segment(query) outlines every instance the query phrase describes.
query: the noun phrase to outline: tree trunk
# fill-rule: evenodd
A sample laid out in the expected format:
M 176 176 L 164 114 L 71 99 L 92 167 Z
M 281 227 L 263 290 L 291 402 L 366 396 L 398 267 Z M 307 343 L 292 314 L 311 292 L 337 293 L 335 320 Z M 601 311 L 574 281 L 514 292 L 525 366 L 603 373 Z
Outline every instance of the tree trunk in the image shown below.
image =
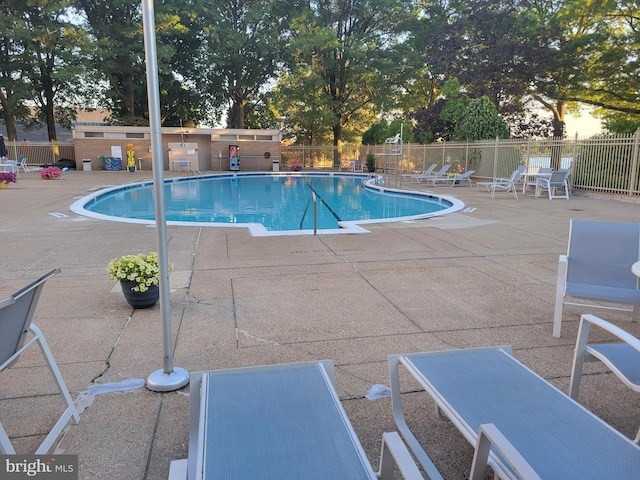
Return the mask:
M 334 152 L 333 167 L 340 168 L 342 163 L 342 126 L 340 122 L 337 122 L 333 127 L 333 140 Z
M 566 104 L 562 101 L 558 101 L 552 111 L 554 115 L 552 122 L 554 139 L 558 141 L 558 145 L 553 145 L 551 151 L 550 166 L 553 170 L 557 170 L 561 168 L 561 163 L 562 151 L 561 140 L 563 140 L 565 135 L 565 118 Z
M 13 109 L 10 101 L 4 94 L 0 89 L 0 105 L 2 105 L 2 110 L 3 118 L 7 131 L 7 140 L 12 141 L 17 141 L 17 131 Z

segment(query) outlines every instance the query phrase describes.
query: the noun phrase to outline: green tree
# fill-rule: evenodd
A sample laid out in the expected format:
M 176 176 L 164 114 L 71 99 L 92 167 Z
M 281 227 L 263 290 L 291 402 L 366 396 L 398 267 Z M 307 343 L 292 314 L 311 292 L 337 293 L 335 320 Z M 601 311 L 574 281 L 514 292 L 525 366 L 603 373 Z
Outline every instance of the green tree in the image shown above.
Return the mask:
M 250 103 L 262 101 L 261 97 L 268 89 L 268 85 L 276 79 L 279 67 L 283 57 L 285 41 L 283 37 L 288 25 L 288 17 L 296 8 L 293 2 L 286 3 L 279 0 L 266 0 L 258 2 L 245 0 L 207 0 L 199 3 L 201 35 L 201 44 L 199 49 L 194 53 L 198 70 L 196 81 L 197 88 L 210 98 L 210 105 L 217 113 L 218 118 L 228 106 L 227 119 L 228 126 L 232 128 L 244 128 L 247 107 Z
M 107 88 L 98 88 L 96 94 L 100 106 L 110 111 L 112 123 L 130 125 L 148 125 L 148 105 L 141 5 L 139 0 L 76 0 L 76 6 L 86 18 L 85 26 L 93 38 L 92 58 L 93 70 L 99 83 L 107 84 Z M 181 121 L 199 120 L 203 96 L 185 84 L 184 78 L 195 64 L 190 58 L 189 50 L 195 49 L 194 42 L 195 32 L 185 27 L 176 11 L 178 5 L 161 3 L 155 15 L 161 114 L 162 124 L 178 126 Z M 194 16 L 187 2 L 180 4 L 180 13 L 188 20 Z
M 471 101 L 464 111 L 460 122 L 455 129 L 455 140 L 466 141 L 483 140 L 499 138 L 509 138 L 509 130 L 506 123 L 499 114 L 494 104 L 487 96 Z
M 80 105 L 83 81 L 87 65 L 83 50 L 86 44 L 86 37 L 83 30 L 69 20 L 70 1 L 64 0 L 20 3 L 14 0 L 8 0 L 2 4 L 7 17 L 3 22 L 9 22 L 12 26 L 2 34 L 5 43 L 8 38 L 11 46 L 3 50 L 10 56 L 2 62 L 3 76 L 3 112 L 10 125 L 17 114 L 29 125 L 45 123 L 49 140 L 56 140 L 56 121 L 68 125 L 75 115 L 76 108 Z M 27 117 L 24 107 L 32 107 Z
M 6 126 L 8 140 L 17 140 L 16 122 L 25 119 L 29 116 L 29 110 L 25 104 L 28 97 L 28 86 L 23 75 L 23 65 L 19 58 L 24 51 L 26 43 L 31 36 L 31 32 L 21 20 L 21 3 L 13 1 L 6 1 L 0 8 L 0 110 L 3 122 Z
M 295 102 L 301 105 L 315 104 L 317 111 L 323 111 L 322 118 L 329 120 L 336 153 L 333 165 L 340 165 L 342 144 L 348 134 L 363 130 L 374 121 L 375 115 L 391 98 L 397 84 L 395 75 L 402 59 L 395 54 L 408 12 L 409 4 L 395 0 L 334 0 L 310 2 L 307 9 L 292 24 L 292 36 L 289 47 L 292 55 L 288 70 L 289 76 L 308 79 L 307 88 L 297 94 Z M 286 116 L 286 106 L 282 106 L 283 116 Z

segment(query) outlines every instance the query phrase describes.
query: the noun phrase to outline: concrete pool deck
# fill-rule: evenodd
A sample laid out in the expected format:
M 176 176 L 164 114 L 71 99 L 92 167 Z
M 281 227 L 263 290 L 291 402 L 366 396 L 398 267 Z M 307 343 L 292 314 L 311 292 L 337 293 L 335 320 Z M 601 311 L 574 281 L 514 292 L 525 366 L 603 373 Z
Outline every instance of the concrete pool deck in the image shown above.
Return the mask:
M 639 222 L 639 203 L 575 195 L 569 201 L 497 194 L 495 200 L 474 186 L 442 187 L 408 184 L 412 188 L 454 195 L 466 203 L 469 211 L 419 221 L 367 225 L 371 233 L 358 235 L 253 237 L 244 228 L 168 227 L 169 257 L 173 265 L 171 303 L 176 365 L 190 371 L 330 358 L 335 361 L 337 390 L 349 417 L 373 465 L 377 465 L 382 432 L 395 429 L 389 398 L 370 400 L 364 397 L 375 384 L 389 385 L 387 358 L 388 354 L 507 344 L 512 344 L 515 357 L 563 391 L 567 390 L 580 308 L 566 308 L 561 339 L 551 335 L 558 254 L 565 254 L 570 218 Z M 152 179 L 151 172 L 65 172 L 59 181 L 41 181 L 37 172 L 21 173 L 17 184 L 0 193 L 2 236 L 0 297 L 4 297 L 57 266 L 63 273 L 47 282 L 33 320 L 43 331 L 72 395 L 82 408 L 80 424 L 70 426 L 58 444 L 58 452 L 79 455 L 79 479 L 167 479 L 170 461 L 188 456 L 188 387 L 176 392 L 157 394 L 139 386 L 150 373 L 163 367 L 160 308 L 132 311 L 105 272 L 110 259 L 131 253 L 156 251 L 156 229 L 147 226 L 94 220 L 71 213 L 67 208 L 79 197 L 106 186 Z M 38 349 L 31 347 L 15 366 L 0 375 L 0 418 L 19 453 L 33 453 L 62 407 Z M 447 480 L 467 477 L 473 451 L 453 425 L 437 420 L 430 398 L 407 385 L 405 397 L 409 420 L 427 451 Z M 640 399 L 599 366 L 590 365 L 581 390 L 581 403 L 631 438 L 640 426 Z M 628 322 L 631 314 L 593 311 L 640 337 L 640 325 Z M 95 393 L 95 385 L 105 385 L 106 393 Z

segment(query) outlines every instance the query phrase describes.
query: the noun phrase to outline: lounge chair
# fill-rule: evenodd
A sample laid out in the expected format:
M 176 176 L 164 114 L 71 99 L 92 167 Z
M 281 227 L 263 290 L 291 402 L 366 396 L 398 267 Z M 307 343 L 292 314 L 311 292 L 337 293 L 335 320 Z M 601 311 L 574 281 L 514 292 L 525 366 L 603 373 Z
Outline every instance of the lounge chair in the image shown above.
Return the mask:
M 568 178 L 571 170 L 565 169 L 555 171 L 551 172 L 550 176 L 546 177 L 540 177 L 536 179 L 535 197 L 537 198 L 543 190 L 547 190 L 549 199 L 558 198 L 562 198 L 569 199 L 570 188 L 568 182 Z M 560 195 L 556 195 L 557 189 L 563 189 L 564 193 Z
M 640 317 L 640 291 L 638 287 L 638 278 L 631 270 L 632 265 L 640 259 L 640 223 L 606 222 L 590 221 L 571 219 L 570 224 L 569 237 L 567 254 L 559 257 L 553 329 L 553 335 L 557 337 L 561 335 L 563 305 L 574 305 L 582 307 L 630 311 L 614 304 L 632 305 L 632 320 L 638 321 Z M 566 299 L 566 297 L 592 300 L 599 303 L 585 303 Z M 604 306 L 599 302 L 608 302 Z
M 640 340 L 614 325 L 600 318 L 590 314 L 583 314 L 578 332 L 569 389 L 569 396 L 578 402 L 583 366 L 585 362 L 600 361 L 606 365 L 624 384 L 635 392 L 640 392 Z M 591 325 L 597 326 L 615 336 L 622 342 L 592 344 L 588 343 L 589 334 Z M 640 444 L 640 428 L 634 440 L 635 444 Z
M 427 179 L 427 182 L 431 182 L 435 186 L 440 183 L 445 184 L 450 184 L 451 187 L 464 183 L 468 183 L 471 187 L 472 183 L 470 176 L 475 173 L 475 170 L 469 170 L 454 177 L 449 177 L 433 178 Z
M 36 450 L 35 454 L 46 454 L 70 419 L 74 419 L 76 423 L 80 420 L 79 415 L 47 343 L 41 330 L 31 322 L 42 290 L 46 281 L 59 273 L 60 269 L 55 269 L 20 290 L 14 294 L 0 301 L 0 330 L 2 334 L 0 338 L 0 372 L 12 366 L 24 351 L 36 341 L 39 346 L 66 406 L 64 411 Z M 0 422 L 0 450 L 5 454 L 16 454 L 15 450 L 4 428 Z M 34 335 L 26 342 L 29 332 Z
M 514 170 L 509 178 L 495 178 L 489 182 L 477 182 L 478 189 L 482 185 L 486 187 L 487 191 L 491 192 L 491 198 L 494 199 L 496 191 L 512 192 L 517 200 L 518 198 L 516 185 L 520 180 L 523 173 L 526 169 L 526 166 L 520 166 L 515 170 Z
M 437 163 L 433 163 L 432 165 L 422 172 L 417 174 L 402 174 L 402 176 L 404 181 L 410 181 L 415 183 L 419 183 L 423 179 L 429 178 L 432 174 L 433 170 L 437 167 Z
M 333 362 L 326 361 L 240 368 L 191 373 L 190 434 L 188 459 L 171 462 L 169 480 L 180 479 L 222 478 L 226 480 L 280 479 L 372 479 L 392 479 L 395 463 L 405 479 L 422 479 L 421 475 L 408 450 L 397 433 L 384 433 L 380 473 L 374 472 L 347 417 L 333 386 Z
M 511 346 L 499 346 L 395 355 L 389 357 L 393 413 L 399 433 L 427 472 L 431 463 L 424 449 L 410 429 L 403 412 L 399 368 L 401 364 L 415 381 L 406 387 L 416 398 L 416 383 L 430 395 L 441 418 L 449 421 L 479 451 L 480 427 L 484 424 L 493 424 L 518 452 L 521 457 L 541 478 L 560 479 L 600 480 L 604 478 L 637 480 L 640 469 L 640 448 L 606 423 L 511 356 Z M 489 462 L 496 473 L 496 478 L 514 478 L 512 463 L 503 457 L 499 449 L 491 449 Z M 414 416 L 410 425 L 421 425 L 420 418 Z

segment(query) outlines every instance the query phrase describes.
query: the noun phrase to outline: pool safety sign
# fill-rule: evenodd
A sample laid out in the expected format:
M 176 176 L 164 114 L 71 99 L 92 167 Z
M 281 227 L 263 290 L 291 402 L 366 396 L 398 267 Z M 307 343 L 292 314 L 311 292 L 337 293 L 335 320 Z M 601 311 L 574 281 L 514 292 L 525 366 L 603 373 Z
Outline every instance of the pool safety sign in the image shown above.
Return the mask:
M 78 455 L 0 455 L 0 478 L 3 480 L 20 480 L 31 479 L 40 480 L 44 479 L 51 480 L 78 480 Z

